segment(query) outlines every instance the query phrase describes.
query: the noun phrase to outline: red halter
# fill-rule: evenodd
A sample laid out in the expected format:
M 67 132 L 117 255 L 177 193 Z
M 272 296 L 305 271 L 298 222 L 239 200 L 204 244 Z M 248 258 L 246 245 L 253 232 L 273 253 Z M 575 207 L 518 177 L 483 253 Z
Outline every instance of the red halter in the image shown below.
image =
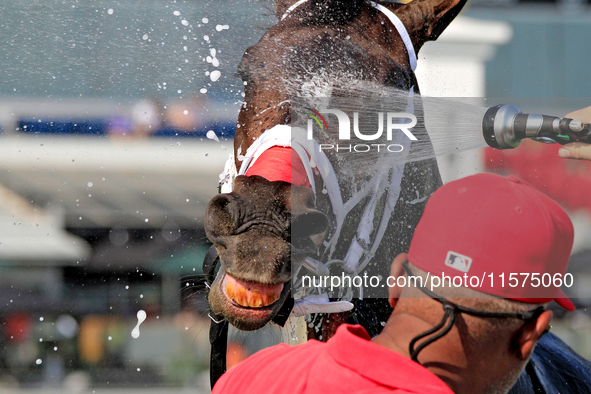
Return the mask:
M 289 147 L 275 146 L 266 150 L 247 171 L 245 175 L 248 176 L 259 175 L 270 181 L 283 181 L 291 183 L 297 186 L 311 187 L 303 164 L 297 153 Z

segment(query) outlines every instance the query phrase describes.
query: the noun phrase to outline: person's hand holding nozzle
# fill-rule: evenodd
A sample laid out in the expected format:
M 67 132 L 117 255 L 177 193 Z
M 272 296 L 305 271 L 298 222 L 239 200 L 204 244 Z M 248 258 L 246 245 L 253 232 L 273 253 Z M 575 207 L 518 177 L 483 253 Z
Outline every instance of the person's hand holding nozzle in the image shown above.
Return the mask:
M 558 152 L 559 156 L 563 158 L 591 160 L 591 144 L 580 142 L 575 142 L 566 144 L 561 147 Z M 567 118 L 577 119 L 582 121 L 584 123 L 591 123 L 591 106 L 570 113 L 565 116 Z
M 571 157 L 575 157 L 572 151 L 575 147 L 574 143 L 579 143 L 579 152 L 581 143 L 588 145 L 591 141 L 591 122 L 586 123 L 581 119 L 567 117 L 578 113 L 571 113 L 564 118 L 539 114 L 530 114 L 522 113 L 520 109 L 513 105 L 501 104 L 489 108 L 483 118 L 482 127 L 484 139 L 489 146 L 498 149 L 514 149 L 525 139 L 530 139 L 544 143 L 558 143 L 572 148 L 565 151 L 571 153 Z M 591 121 L 591 108 L 587 114 L 587 118 Z M 591 150 L 589 156 L 584 158 L 591 159 Z

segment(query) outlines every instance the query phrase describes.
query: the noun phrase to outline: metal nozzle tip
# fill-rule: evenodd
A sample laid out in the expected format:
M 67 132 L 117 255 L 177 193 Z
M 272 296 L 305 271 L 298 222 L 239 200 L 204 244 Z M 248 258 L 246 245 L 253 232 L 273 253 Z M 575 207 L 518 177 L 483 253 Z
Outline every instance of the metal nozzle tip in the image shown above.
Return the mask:
M 584 126 L 583 122 L 580 120 L 571 120 L 569 124 L 569 128 L 574 132 L 578 132 L 583 130 Z

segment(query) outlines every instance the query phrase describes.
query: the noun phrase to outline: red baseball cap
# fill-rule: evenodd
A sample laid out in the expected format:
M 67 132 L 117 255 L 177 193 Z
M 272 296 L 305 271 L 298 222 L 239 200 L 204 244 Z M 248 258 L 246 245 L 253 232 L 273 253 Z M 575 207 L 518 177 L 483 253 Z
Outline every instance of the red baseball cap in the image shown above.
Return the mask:
M 436 276 L 453 278 L 459 276 L 465 279 L 461 284 L 487 294 L 530 303 L 546 303 L 554 300 L 566 310 L 575 310 L 574 305 L 560 289 L 560 281 L 554 282 L 554 278 L 564 278 L 572 247 L 574 234 L 572 223 L 565 211 L 554 201 L 528 184 L 513 176 L 505 177 L 493 174 L 478 174 L 450 182 L 436 190 L 427 203 L 422 218 L 417 226 L 409 249 L 408 260 L 417 267 Z

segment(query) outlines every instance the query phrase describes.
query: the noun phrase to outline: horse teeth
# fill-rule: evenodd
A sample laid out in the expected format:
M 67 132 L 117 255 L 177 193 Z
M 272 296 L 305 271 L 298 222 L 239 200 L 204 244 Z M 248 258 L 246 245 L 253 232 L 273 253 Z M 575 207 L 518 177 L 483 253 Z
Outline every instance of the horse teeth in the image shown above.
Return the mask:
M 244 306 L 248 306 L 248 302 L 247 291 L 244 287 L 240 286 L 238 286 L 237 290 L 236 288 L 235 300 L 239 305 Z
M 262 306 L 263 305 L 263 301 L 261 292 L 258 290 L 253 290 L 250 296 L 249 303 L 249 307 L 258 308 Z
M 226 294 L 230 299 L 234 299 L 235 295 L 235 287 L 233 283 L 227 283 L 226 288 Z
M 265 293 L 265 295 L 263 305 L 266 306 L 273 304 L 279 298 L 273 290 L 270 290 Z

